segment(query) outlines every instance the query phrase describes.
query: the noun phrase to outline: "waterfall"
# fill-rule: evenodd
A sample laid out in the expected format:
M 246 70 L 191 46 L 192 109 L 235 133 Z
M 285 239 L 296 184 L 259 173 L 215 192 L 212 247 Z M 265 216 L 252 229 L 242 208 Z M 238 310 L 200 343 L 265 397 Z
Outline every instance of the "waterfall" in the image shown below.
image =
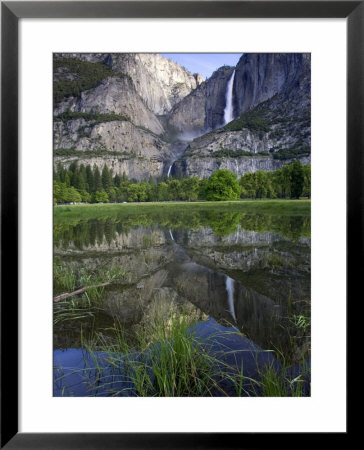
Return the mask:
M 168 172 L 167 175 L 168 179 L 169 178 L 171 170 L 173 163 L 169 166 Z
M 226 90 L 226 105 L 224 111 L 224 125 L 230 122 L 234 119 L 233 112 L 233 86 L 235 74 L 235 70 L 234 70 L 228 82 Z
M 236 319 L 234 307 L 234 280 L 231 278 L 227 276 L 226 277 L 226 290 L 228 295 L 228 299 L 229 311 L 235 322 L 236 322 Z

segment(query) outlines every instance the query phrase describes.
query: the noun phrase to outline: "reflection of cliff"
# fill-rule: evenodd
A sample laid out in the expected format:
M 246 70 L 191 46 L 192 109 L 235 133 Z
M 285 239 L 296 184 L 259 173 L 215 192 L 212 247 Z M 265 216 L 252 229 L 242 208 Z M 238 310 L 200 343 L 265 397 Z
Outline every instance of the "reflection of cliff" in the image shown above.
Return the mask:
M 172 272 L 174 286 L 180 296 L 217 321 L 225 326 L 230 324 L 236 327 L 253 341 L 263 348 L 267 349 L 284 351 L 287 355 L 294 350 L 293 356 L 298 363 L 309 347 L 309 339 L 297 329 L 289 329 L 289 316 L 292 307 L 298 314 L 301 308 L 304 315 L 308 303 L 302 302 L 292 306 L 288 297 L 289 293 L 285 289 L 284 281 L 280 284 L 284 301 L 280 304 L 270 297 L 263 294 L 257 290 L 244 285 L 220 272 L 215 272 L 191 261 L 180 266 L 179 270 Z M 228 285 L 232 283 L 232 288 L 229 293 Z M 292 346 L 292 337 L 296 341 Z
M 102 252 L 120 252 L 118 251 L 145 249 L 165 244 L 165 234 L 162 230 L 141 226 L 130 229 L 126 231 L 118 230 L 114 223 L 105 223 L 101 221 L 95 221 L 95 223 L 89 223 L 80 224 L 64 233 L 62 237 L 57 241 L 54 250 L 55 254 L 78 252 Z
M 293 251 L 296 246 L 295 252 L 299 251 L 300 247 L 306 247 L 306 254 L 310 244 L 310 239 L 303 237 L 297 242 L 294 242 L 290 239 L 282 237 L 279 233 L 248 231 L 237 225 L 232 232 L 227 235 L 219 236 L 213 228 L 207 227 L 203 227 L 193 230 L 184 230 L 176 235 L 176 241 L 191 249 L 195 248 L 205 251 L 213 246 L 214 248 L 219 247 L 223 250 L 234 247 L 237 251 L 243 248 L 248 248 L 252 246 L 257 247 L 263 247 L 270 248 L 277 243 L 286 243 Z
M 292 307 L 299 313 L 299 303 L 294 303 L 310 297 L 310 243 L 306 237 L 295 243 L 274 233 L 260 233 L 245 230 L 238 226 L 236 231 L 227 236 L 219 236 L 206 226 L 195 230 L 172 230 L 139 226 L 120 233 L 114 231 L 112 238 L 102 235 L 86 245 L 82 246 L 71 240 L 67 247 L 63 239 L 63 245 L 55 250 L 55 254 L 62 259 L 62 264 L 73 264 L 77 267 L 86 267 L 91 272 L 118 267 L 125 269 L 126 275 L 122 280 L 105 288 L 101 307 L 109 317 L 123 324 L 133 325 L 147 319 L 152 301 L 168 304 L 174 301 L 191 306 L 218 321 L 235 325 L 252 340 L 264 348 L 271 348 L 273 344 L 279 347 L 286 346 L 287 336 L 280 324 L 282 319 L 290 313 Z
M 173 279 L 174 284 L 179 294 L 194 304 L 205 313 L 213 317 L 218 321 L 227 322 L 238 327 L 243 333 L 248 333 L 254 341 L 257 337 L 259 342 L 264 341 L 268 341 L 271 330 L 272 321 L 273 317 L 281 315 L 281 308 L 277 305 L 269 298 L 234 281 L 233 298 L 233 305 L 229 305 L 229 295 L 227 289 L 227 279 L 226 275 L 216 272 L 194 263 L 190 262 L 180 266 L 180 270 L 174 272 Z
M 257 233 L 253 231 L 246 231 L 238 227 L 237 231 L 228 236 L 218 237 L 210 228 L 201 228 L 182 232 L 179 234 L 175 233 L 176 241 L 181 243 L 191 259 L 197 263 L 216 271 L 227 273 L 242 284 L 265 296 L 273 299 L 275 303 L 285 306 L 290 296 L 296 300 L 310 298 L 310 239 L 302 238 L 296 243 L 277 234 L 271 233 Z
M 141 320 L 146 309 L 147 305 L 155 291 L 162 286 L 167 274 L 166 270 L 161 270 L 144 278 L 136 285 L 124 287 L 113 285 L 107 290 L 103 303 L 103 309 L 120 323 L 137 323 Z
M 200 309 L 207 314 L 213 317 L 218 321 L 224 320 L 231 323 L 233 319 L 229 311 L 226 288 L 226 278 L 223 274 L 217 273 L 200 265 L 190 262 L 179 265 L 178 270 L 174 270 L 170 275 L 171 281 L 174 285 L 179 295 L 196 305 Z

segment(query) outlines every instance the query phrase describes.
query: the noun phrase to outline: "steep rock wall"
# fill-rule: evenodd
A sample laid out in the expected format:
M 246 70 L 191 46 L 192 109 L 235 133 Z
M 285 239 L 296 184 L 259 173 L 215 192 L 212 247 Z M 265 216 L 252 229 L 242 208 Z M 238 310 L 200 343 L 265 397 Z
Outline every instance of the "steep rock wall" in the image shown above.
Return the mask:
M 168 125 L 181 133 L 200 134 L 206 130 L 210 130 L 223 125 L 224 109 L 226 105 L 226 86 L 234 68 L 226 66 L 215 71 L 211 77 L 177 104 L 168 115 Z
M 112 70 L 128 74 L 133 80 L 136 90 L 151 111 L 159 115 L 166 114 L 176 104 L 180 101 L 200 84 L 203 79 L 200 74 L 193 75 L 178 64 L 158 54 L 141 54 L 126 53 L 122 54 L 110 54 L 106 62 L 111 66 Z
M 310 77 L 310 54 L 296 53 L 247 53 L 242 56 L 237 64 L 233 90 L 234 96 L 235 115 L 238 115 L 269 99 L 281 91 L 287 91 L 295 87 L 299 80 Z

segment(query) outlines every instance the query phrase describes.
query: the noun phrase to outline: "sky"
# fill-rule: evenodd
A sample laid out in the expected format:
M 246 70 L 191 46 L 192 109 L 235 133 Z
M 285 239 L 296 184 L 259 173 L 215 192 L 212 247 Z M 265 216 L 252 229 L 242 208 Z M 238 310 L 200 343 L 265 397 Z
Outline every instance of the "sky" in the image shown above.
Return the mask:
M 214 71 L 224 65 L 235 66 L 243 54 L 233 53 L 175 53 L 177 54 L 162 53 L 163 56 L 176 62 L 183 66 L 192 73 L 200 73 L 205 79 L 210 77 Z

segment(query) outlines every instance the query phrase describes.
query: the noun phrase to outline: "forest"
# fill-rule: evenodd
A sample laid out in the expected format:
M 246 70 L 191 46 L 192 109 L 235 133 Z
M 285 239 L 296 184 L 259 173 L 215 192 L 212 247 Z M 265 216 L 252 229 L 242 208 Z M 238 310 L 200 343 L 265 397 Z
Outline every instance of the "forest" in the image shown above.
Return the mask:
M 73 161 L 67 170 L 59 164 L 54 172 L 53 191 L 53 204 L 78 203 L 107 203 L 136 202 L 177 201 L 191 201 L 204 200 L 209 201 L 224 200 L 276 198 L 296 198 L 303 197 L 310 198 L 311 172 L 311 165 L 302 165 L 298 160 L 278 170 L 271 172 L 260 171 L 243 175 L 239 180 L 236 174 L 228 170 L 221 169 L 216 171 L 207 179 L 200 179 L 196 177 L 182 178 L 170 178 L 163 176 L 155 180 L 151 177 L 148 181 L 137 181 L 129 178 L 124 174 L 114 176 L 112 172 L 105 164 L 101 172 L 97 166 L 83 165 Z

